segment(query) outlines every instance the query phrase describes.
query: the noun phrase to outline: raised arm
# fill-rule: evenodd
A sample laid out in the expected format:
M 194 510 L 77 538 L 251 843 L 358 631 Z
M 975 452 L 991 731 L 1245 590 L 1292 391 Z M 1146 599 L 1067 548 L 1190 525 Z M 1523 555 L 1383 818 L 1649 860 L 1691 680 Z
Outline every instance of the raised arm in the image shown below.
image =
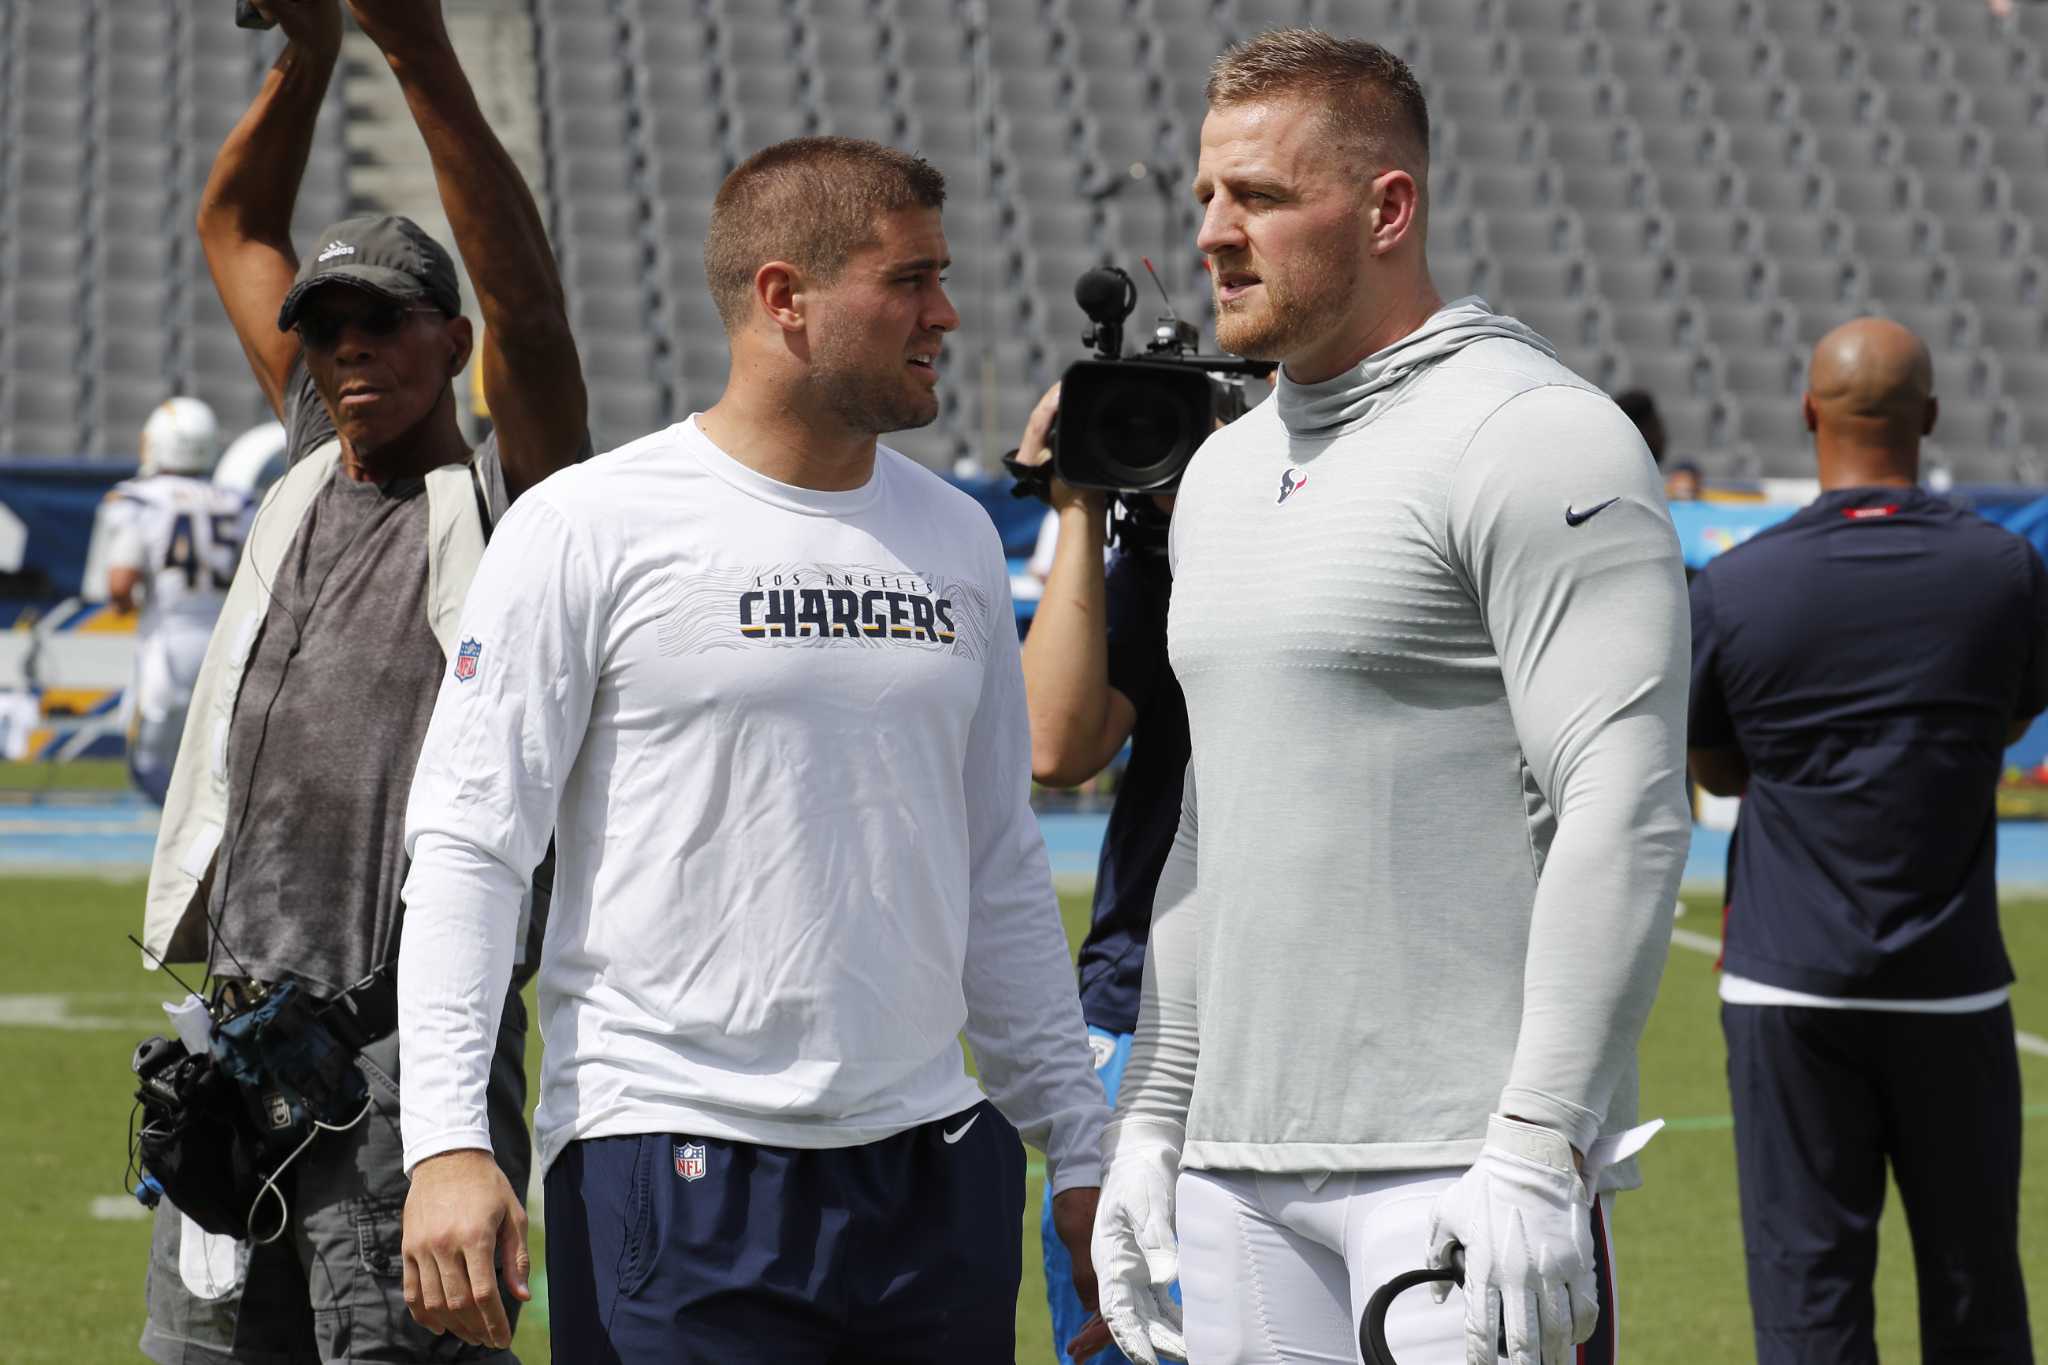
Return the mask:
M 279 309 L 299 267 L 289 230 L 321 105 L 339 52 L 341 28 L 338 0 L 256 0 L 258 7 L 275 20 L 290 41 L 266 76 L 257 96 L 221 146 L 201 195 L 196 225 L 213 281 L 248 359 L 274 411 L 283 417 L 285 384 L 300 351 L 297 334 L 278 330 Z M 225 6 L 215 18 L 226 24 Z
M 514 161 L 486 121 L 447 34 L 439 0 L 348 0 L 359 25 L 385 54 L 428 150 L 455 244 L 476 293 L 483 331 L 481 356 L 486 399 L 495 422 L 508 491 L 513 497 L 580 456 L 587 429 L 587 396 L 555 260 L 537 206 Z
M 1134 728 L 1137 710 L 1130 699 L 1111 684 L 1109 674 L 1109 608 L 1102 552 L 1106 527 L 1106 504 L 1102 493 L 1073 489 L 1054 478 L 1051 499 L 1061 526 L 1053 563 L 1021 655 L 1029 707 L 1033 777 L 1055 788 L 1076 786 L 1095 776 L 1117 753 Z M 1044 395 L 1030 417 L 1018 450 L 1018 463 L 1035 466 L 1049 461 L 1048 432 L 1057 411 L 1058 385 Z

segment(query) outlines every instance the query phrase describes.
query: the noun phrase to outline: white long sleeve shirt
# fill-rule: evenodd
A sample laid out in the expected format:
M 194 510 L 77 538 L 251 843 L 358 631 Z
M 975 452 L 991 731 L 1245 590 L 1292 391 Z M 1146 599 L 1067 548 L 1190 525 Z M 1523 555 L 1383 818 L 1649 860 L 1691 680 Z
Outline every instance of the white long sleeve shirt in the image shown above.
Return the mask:
M 885 448 L 867 485 L 847 493 L 804 490 L 768 480 L 720 452 L 690 420 L 551 477 L 522 498 L 497 530 L 477 574 L 414 780 L 406 829 L 412 857 L 398 974 L 406 1167 L 446 1149 L 490 1147 L 484 1099 L 491 1044 L 512 964 L 522 886 L 555 832 L 557 873 L 537 985 L 545 1057 L 535 1128 L 543 1167 L 572 1139 L 666 1131 L 804 1149 L 861 1145 L 958 1112 L 980 1100 L 957 1041 L 964 1028 L 990 1099 L 1047 1155 L 1054 1189 L 1097 1183 L 1095 1143 L 1106 1112 L 1094 1074 L 1042 842 L 1029 803 L 1029 736 L 1006 566 L 992 525 L 972 500 Z
M 1156 895 L 1140 1019 L 1118 1109 L 1186 1124 L 1183 1159 L 1190 1167 L 1274 1171 L 1399 1170 L 1471 1163 L 1497 1110 L 1556 1128 L 1582 1149 L 1634 1122 L 1636 1045 L 1666 958 L 1672 900 L 1690 833 L 1682 773 L 1689 619 L 1679 551 L 1648 452 L 1624 416 L 1521 325 L 1466 299 L 1446 307 L 1416 334 L 1325 385 L 1280 384 L 1276 397 L 1208 440 L 1181 482 L 1172 529 L 1171 659 L 1188 701 L 1193 749 L 1182 825 Z M 1610 1189 L 1636 1180 L 1626 1162 L 1602 1174 Z

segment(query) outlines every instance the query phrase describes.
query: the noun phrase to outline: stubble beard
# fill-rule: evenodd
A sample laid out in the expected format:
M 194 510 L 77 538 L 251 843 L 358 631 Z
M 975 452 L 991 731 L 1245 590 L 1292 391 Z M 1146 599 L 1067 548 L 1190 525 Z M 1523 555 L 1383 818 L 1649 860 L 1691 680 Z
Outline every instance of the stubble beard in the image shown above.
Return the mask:
M 1250 359 L 1285 361 L 1336 326 L 1348 309 L 1357 273 L 1356 261 L 1318 255 L 1304 260 L 1298 272 L 1262 274 L 1257 299 L 1227 304 L 1220 297 L 1221 285 L 1215 286 L 1217 344 L 1223 351 Z M 1299 289 L 1294 284 L 1297 279 L 1311 282 Z
M 916 391 L 907 376 L 878 373 L 869 356 L 833 350 L 821 357 L 823 373 L 817 375 L 828 409 L 851 430 L 878 436 L 891 432 L 927 426 L 938 418 L 940 406 L 936 390 Z

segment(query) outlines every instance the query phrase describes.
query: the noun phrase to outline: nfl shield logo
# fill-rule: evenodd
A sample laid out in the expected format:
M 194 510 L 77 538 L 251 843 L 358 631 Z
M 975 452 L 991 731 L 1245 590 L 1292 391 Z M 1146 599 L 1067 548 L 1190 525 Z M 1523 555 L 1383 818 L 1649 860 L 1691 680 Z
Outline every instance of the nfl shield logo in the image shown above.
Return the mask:
M 676 1174 L 687 1181 L 699 1181 L 706 1173 L 706 1147 L 702 1144 L 684 1144 L 674 1146 L 674 1158 Z
M 454 675 L 457 681 L 464 682 L 471 680 L 476 674 L 482 647 L 480 641 L 473 639 L 465 639 L 459 646 L 457 658 L 454 665 Z

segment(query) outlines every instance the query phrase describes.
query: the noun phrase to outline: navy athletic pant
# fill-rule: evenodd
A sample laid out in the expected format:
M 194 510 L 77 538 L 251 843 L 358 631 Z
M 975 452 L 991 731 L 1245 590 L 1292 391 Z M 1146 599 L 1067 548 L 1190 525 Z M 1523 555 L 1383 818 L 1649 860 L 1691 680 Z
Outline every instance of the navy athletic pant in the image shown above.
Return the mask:
M 558 1156 L 545 1176 L 549 1315 L 554 1358 L 596 1365 L 661 1361 L 666 1365 L 852 1365 L 1011 1361 L 1014 1357 L 1025 1161 L 1017 1132 L 985 1101 L 959 1114 L 868 1145 L 832 1149 L 787 1149 L 668 1133 L 575 1141 Z
M 2010 1007 L 1954 1015 L 1723 1004 L 1750 1295 L 1759 1365 L 1855 1365 L 1876 1361 L 1872 1283 L 1888 1161 L 1899 1187 L 1914 1247 L 1923 1361 L 2025 1363 L 2033 1360 L 2018 1250 L 2021 1117 L 2017 1058 Z

